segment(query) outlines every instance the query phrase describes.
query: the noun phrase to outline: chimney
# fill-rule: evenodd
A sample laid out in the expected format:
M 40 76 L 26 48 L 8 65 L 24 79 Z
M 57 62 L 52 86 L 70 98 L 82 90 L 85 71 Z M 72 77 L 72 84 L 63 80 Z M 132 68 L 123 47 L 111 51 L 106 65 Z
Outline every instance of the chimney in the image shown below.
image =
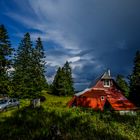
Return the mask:
M 108 69 L 108 75 L 111 76 L 110 69 Z

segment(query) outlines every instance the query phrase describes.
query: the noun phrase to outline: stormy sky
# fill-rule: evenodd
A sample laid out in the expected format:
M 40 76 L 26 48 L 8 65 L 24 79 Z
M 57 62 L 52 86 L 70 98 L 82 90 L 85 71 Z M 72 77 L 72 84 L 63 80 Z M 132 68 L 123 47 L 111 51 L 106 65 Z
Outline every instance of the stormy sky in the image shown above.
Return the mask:
M 113 76 L 117 74 L 123 74 L 125 77 L 131 73 L 133 66 L 133 61 L 135 54 L 136 50 L 140 49 L 140 0 L 0 0 L 0 24 L 4 24 L 8 30 L 11 42 L 16 49 L 21 39 L 26 32 L 30 32 L 32 40 L 35 41 L 38 36 L 42 38 L 44 46 L 46 53 L 47 71 L 46 76 L 48 81 L 52 81 L 57 68 L 65 63 L 66 59 L 70 62 L 72 68 L 74 81 L 76 89 L 83 89 L 89 85 L 94 79 L 107 69 L 110 68 Z

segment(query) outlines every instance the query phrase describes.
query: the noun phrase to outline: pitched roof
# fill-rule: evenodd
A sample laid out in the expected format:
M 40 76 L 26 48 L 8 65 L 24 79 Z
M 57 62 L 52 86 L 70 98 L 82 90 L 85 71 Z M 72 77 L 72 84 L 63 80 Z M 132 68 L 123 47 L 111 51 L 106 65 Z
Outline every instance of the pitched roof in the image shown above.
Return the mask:
M 106 96 L 107 95 L 104 90 L 96 90 L 92 89 L 92 90 L 87 91 L 83 94 L 79 96 L 81 97 L 85 97 L 92 98 L 99 96 L 97 97 L 102 96 Z
M 132 110 L 136 109 L 136 106 L 132 103 L 126 98 L 125 98 L 121 92 L 109 91 L 109 94 L 107 95 L 107 99 L 110 104 L 114 110 L 118 111 L 121 110 Z
M 125 97 L 121 91 L 115 90 L 111 90 L 95 89 L 87 89 L 79 93 L 75 96 L 81 97 L 94 98 L 101 96 L 106 96 L 108 101 L 114 110 L 118 111 L 121 110 L 133 110 L 137 109 L 135 105 L 132 103 L 126 98 Z
M 107 70 L 107 71 L 103 73 L 100 77 L 98 77 L 90 83 L 89 87 L 87 88 L 91 88 L 101 79 L 113 79 L 113 77 L 111 77 L 110 72 L 110 70 Z
M 87 91 L 91 90 L 91 88 L 86 88 L 86 89 L 82 91 L 75 94 L 75 96 L 79 96 L 83 94 Z

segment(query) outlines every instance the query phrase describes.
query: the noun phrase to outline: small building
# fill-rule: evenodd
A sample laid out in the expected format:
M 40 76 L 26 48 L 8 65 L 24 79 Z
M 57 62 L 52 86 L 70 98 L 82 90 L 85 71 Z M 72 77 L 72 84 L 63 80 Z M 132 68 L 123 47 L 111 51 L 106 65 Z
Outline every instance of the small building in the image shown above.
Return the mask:
M 74 96 L 68 103 L 68 107 L 75 106 L 89 107 L 94 109 L 95 110 L 102 110 L 100 111 L 107 110 L 111 110 L 118 111 L 122 113 L 127 112 L 132 112 L 137 109 L 136 106 L 125 97 L 123 92 L 112 77 L 111 78 L 110 71 L 109 69 L 108 71 L 103 74 L 100 78 L 98 78 L 93 86 L 90 87 L 92 88 L 85 89 L 85 90 L 74 95 Z

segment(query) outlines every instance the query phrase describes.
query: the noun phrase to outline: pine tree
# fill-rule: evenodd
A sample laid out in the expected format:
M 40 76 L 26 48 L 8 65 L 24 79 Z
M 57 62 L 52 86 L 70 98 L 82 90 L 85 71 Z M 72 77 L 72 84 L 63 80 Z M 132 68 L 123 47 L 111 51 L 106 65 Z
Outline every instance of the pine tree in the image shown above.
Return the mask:
M 54 79 L 53 84 L 53 94 L 61 96 L 64 95 L 62 96 L 72 95 L 74 92 L 73 83 L 71 73 L 71 69 L 68 62 L 66 62 L 62 68 L 59 67 Z
M 28 33 L 27 32 L 24 36 L 23 40 L 21 40 L 21 43 L 19 45 L 16 56 L 15 57 L 14 70 L 15 68 L 13 81 L 14 85 L 15 90 L 14 88 L 14 92 L 16 95 L 13 96 L 23 97 L 21 98 L 27 97 L 29 91 L 30 85 L 30 78 L 31 80 L 30 73 L 30 68 L 32 49 L 32 44 L 30 38 L 30 34 Z
M 16 94 L 14 95 L 23 98 L 38 98 L 40 95 L 42 90 L 46 85 L 46 81 L 44 73 L 45 71 L 45 63 L 43 59 L 45 57 L 42 43 L 40 38 L 37 39 L 35 49 L 32 45 L 29 32 L 28 34 L 27 32 L 24 36 L 23 40 L 21 42 L 17 51 L 17 54 L 15 58 L 14 69 L 15 67 L 14 78 L 13 82 L 15 85 L 15 89 L 14 90 Z
M 17 55 L 15 57 L 14 69 L 15 69 L 13 81 L 15 89 L 14 88 L 16 95 L 14 96 L 23 97 L 21 98 L 28 97 L 29 97 L 29 93 L 31 97 L 32 93 L 36 91 L 33 91 L 32 86 L 33 83 L 32 78 L 33 77 L 32 72 L 32 51 L 33 51 L 32 47 L 32 43 L 30 38 L 30 34 L 28 33 L 25 34 L 23 39 L 19 45 L 17 52 Z
M 140 51 L 137 51 L 136 54 L 134 61 L 134 65 L 132 74 L 130 76 L 130 94 L 129 98 L 135 103 L 136 103 L 137 106 L 140 106 Z
M 129 95 L 129 88 L 127 82 L 125 81 L 124 76 L 120 75 L 117 75 L 116 80 L 117 83 L 120 88 L 121 88 L 127 98 Z
M 14 89 L 16 94 L 14 95 L 23 98 L 36 98 L 40 95 L 43 88 L 45 87 L 46 81 L 44 74 L 45 70 L 45 63 L 43 60 L 44 56 L 44 52 L 42 43 L 40 38 L 37 39 L 35 48 L 32 47 L 32 43 L 30 38 L 30 34 L 28 33 L 26 33 L 18 48 L 16 57 L 15 58 L 14 68 L 15 68 L 14 76 L 13 80 L 14 78 L 15 89 Z
M 9 87 L 9 81 L 8 72 L 7 72 L 10 67 L 11 69 L 11 60 L 10 58 L 12 54 L 13 48 L 12 50 L 11 46 L 7 30 L 6 29 L 4 26 L 5 25 L 0 25 L 0 94 L 8 94 L 9 90 L 8 91 Z
M 67 60 L 63 67 L 65 76 L 65 85 L 66 91 L 66 95 L 70 95 L 74 94 L 73 82 L 72 75 L 72 71 L 68 61 Z
M 43 47 L 42 43 L 41 38 L 38 38 L 36 42 L 36 45 L 33 51 L 34 69 L 33 68 L 35 78 L 34 76 L 34 78 L 36 83 L 36 87 L 34 88 L 38 88 L 35 90 L 40 91 L 44 88 L 47 87 L 47 83 L 44 73 L 45 75 L 45 62 L 44 60 L 45 56 Z
M 53 83 L 52 89 L 53 88 L 52 90 L 53 94 L 58 95 L 59 96 L 63 94 L 62 91 L 63 93 L 63 84 L 64 86 L 63 81 L 63 73 L 61 68 L 59 67 L 54 78 Z

